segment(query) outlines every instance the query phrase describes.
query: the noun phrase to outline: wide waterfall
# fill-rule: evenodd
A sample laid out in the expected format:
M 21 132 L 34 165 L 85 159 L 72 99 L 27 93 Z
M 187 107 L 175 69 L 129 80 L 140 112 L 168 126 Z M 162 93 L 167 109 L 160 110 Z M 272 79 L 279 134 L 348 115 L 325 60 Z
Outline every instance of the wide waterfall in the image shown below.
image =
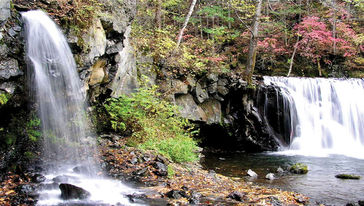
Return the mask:
M 76 69 L 76 65 L 69 47 L 65 38 L 55 23 L 43 11 L 30 11 L 22 14 L 25 25 L 26 48 L 28 69 L 28 78 L 30 90 L 35 102 L 41 122 L 44 141 L 44 152 L 43 157 L 46 173 L 47 181 L 43 184 L 47 185 L 44 190 L 40 192 L 39 205 L 68 205 L 74 202 L 78 204 L 90 203 L 95 204 L 102 204 L 106 203 L 115 204 L 119 203 L 125 205 L 130 203 L 123 195 L 135 191 L 116 181 L 108 180 L 97 175 L 95 139 L 92 134 L 87 118 L 85 99 L 83 92 L 82 85 Z M 84 189 L 92 195 L 83 202 L 79 200 L 62 200 L 60 197 L 61 192 L 58 187 L 58 183 L 67 183 L 75 185 Z
M 281 152 L 287 154 L 296 154 L 312 156 L 326 156 L 332 154 L 337 154 L 364 159 L 364 153 L 364 79 L 335 79 L 313 78 L 295 78 L 273 77 L 264 77 L 264 81 L 266 85 L 274 85 L 278 87 L 289 102 L 291 118 L 298 120 L 291 123 L 291 127 L 292 141 L 287 151 Z

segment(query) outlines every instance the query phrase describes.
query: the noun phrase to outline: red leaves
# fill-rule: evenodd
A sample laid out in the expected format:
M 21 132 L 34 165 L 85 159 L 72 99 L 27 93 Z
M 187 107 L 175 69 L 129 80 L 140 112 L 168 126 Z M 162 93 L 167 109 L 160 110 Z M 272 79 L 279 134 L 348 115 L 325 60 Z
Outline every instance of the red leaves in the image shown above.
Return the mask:
M 318 59 L 323 59 L 326 63 L 330 61 L 324 59 L 326 57 L 330 54 L 333 54 L 333 50 L 334 44 L 336 48 L 335 55 L 340 55 L 344 57 L 354 56 L 357 52 L 355 48 L 353 43 L 348 40 L 356 39 L 356 34 L 349 26 L 342 22 L 337 23 L 337 37 L 335 38 L 333 37 L 333 33 L 328 29 L 326 24 L 320 21 L 319 17 L 313 16 L 308 16 L 310 17 L 305 17 L 301 23 L 297 24 L 294 28 L 297 32 L 297 36 L 298 35 L 302 37 L 298 45 L 298 53 L 302 56 L 312 58 L 313 63 Z

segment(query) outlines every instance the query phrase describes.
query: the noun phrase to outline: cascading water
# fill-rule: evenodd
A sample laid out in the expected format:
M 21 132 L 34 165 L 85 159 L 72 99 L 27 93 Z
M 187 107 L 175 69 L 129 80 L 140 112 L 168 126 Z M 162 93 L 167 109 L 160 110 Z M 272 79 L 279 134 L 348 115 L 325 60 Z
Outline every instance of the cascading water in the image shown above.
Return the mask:
M 339 154 L 357 158 L 364 159 L 364 108 L 362 105 L 364 101 L 364 79 L 334 79 L 312 78 L 295 78 L 273 77 L 264 77 L 265 84 L 278 86 L 283 94 L 289 102 L 291 110 L 291 119 L 296 119 L 291 126 L 292 142 L 288 151 L 283 151 L 284 154 L 297 154 L 311 156 L 326 156 L 330 154 Z
M 81 83 L 76 70 L 76 65 L 69 47 L 66 40 L 55 23 L 42 11 L 30 11 L 22 14 L 25 25 L 26 48 L 28 69 L 28 77 L 31 93 L 35 100 L 41 122 L 44 141 L 44 155 L 43 159 L 47 166 L 47 172 L 46 189 L 40 191 L 40 196 L 38 205 L 79 204 L 91 202 L 94 204 L 114 204 L 119 203 L 125 205 L 131 204 L 123 195 L 135 192 L 133 189 L 129 188 L 118 182 L 105 179 L 96 175 L 98 170 L 95 159 L 96 153 L 95 140 L 89 127 L 86 115 L 86 107 Z M 65 201 L 60 198 L 61 192 L 58 187 L 58 183 L 69 183 L 80 187 L 91 193 L 91 196 L 85 200 L 71 200 Z M 78 166 L 78 173 L 73 169 Z M 56 176 L 61 182 L 55 181 Z

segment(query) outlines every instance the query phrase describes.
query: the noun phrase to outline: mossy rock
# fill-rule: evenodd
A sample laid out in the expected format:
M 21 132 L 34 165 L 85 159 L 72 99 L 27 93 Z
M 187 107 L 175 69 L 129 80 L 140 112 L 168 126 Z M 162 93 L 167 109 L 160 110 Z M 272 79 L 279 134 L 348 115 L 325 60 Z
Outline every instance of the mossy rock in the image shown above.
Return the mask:
M 293 165 L 292 165 L 289 170 L 291 173 L 298 174 L 306 174 L 308 173 L 308 169 L 307 165 L 301 163 L 297 163 Z
M 357 175 L 349 174 L 339 174 L 335 176 L 336 178 L 343 179 L 354 179 L 359 180 L 361 177 Z

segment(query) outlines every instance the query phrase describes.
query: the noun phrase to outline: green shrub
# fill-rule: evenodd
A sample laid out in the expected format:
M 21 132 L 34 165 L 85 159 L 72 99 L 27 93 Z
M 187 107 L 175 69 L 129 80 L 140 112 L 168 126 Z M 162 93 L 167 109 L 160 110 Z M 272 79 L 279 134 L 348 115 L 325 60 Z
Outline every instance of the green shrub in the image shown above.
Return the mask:
M 41 136 L 42 135 L 40 131 L 40 119 L 36 118 L 38 117 L 33 117 L 27 122 L 26 127 L 26 132 L 29 139 L 34 142 L 37 142 Z
M 0 93 L 0 105 L 4 105 L 8 102 L 9 98 L 9 96 L 3 93 Z
M 107 99 L 104 106 L 109 115 L 112 129 L 127 135 L 131 135 L 128 141 L 128 146 L 135 146 L 142 149 L 153 150 L 165 156 L 171 160 L 177 162 L 195 161 L 198 155 L 194 152 L 197 150 L 197 143 L 192 139 L 193 127 L 187 120 L 176 115 L 178 108 L 165 100 L 161 99 L 156 86 L 149 87 L 143 86 L 135 93 L 128 96 L 124 95 L 118 98 L 113 98 Z

